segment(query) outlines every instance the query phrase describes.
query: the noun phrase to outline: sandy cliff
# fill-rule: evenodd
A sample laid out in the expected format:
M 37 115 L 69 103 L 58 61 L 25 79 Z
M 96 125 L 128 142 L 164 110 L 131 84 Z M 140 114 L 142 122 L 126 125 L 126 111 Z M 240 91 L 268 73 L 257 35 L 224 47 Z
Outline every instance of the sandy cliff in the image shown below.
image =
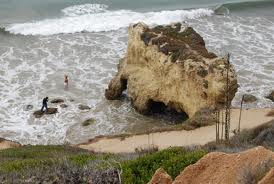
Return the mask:
M 2 138 L 0 138 L 0 150 L 11 148 L 14 148 L 22 146 L 18 143 L 12 141 L 6 140 Z
M 218 152 L 214 153 L 210 153 L 205 156 L 201 159 L 195 164 L 189 166 L 183 170 L 179 176 L 177 176 L 173 182 L 173 184 L 211 184 L 209 183 L 220 184 L 253 183 L 258 179 L 260 179 L 260 175 L 263 176 L 264 172 L 268 172 L 267 175 L 258 183 L 268 183 L 273 181 L 273 169 L 269 170 L 273 167 L 274 156 L 273 152 L 262 147 L 258 147 L 239 153 L 229 154 Z M 149 184 L 165 184 L 165 179 L 169 177 L 162 169 L 161 172 L 156 172 Z

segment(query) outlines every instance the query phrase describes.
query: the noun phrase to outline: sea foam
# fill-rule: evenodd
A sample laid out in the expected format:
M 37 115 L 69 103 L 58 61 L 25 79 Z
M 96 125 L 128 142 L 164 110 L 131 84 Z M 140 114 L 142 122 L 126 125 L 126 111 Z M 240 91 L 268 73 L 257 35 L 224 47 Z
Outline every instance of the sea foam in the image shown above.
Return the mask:
M 64 16 L 60 18 L 52 19 L 48 19 L 35 22 L 27 23 L 13 24 L 7 27 L 6 26 L 6 30 L 13 34 L 30 35 L 43 35 L 64 34 L 82 32 L 103 32 L 116 30 L 127 27 L 132 23 L 136 23 L 142 21 L 149 25 L 153 25 L 168 24 L 174 22 L 184 21 L 188 19 L 194 19 L 206 16 L 212 15 L 215 11 L 208 9 L 178 10 L 172 11 L 168 11 L 150 12 L 144 13 L 136 12 L 129 10 L 123 10 L 111 11 L 106 9 L 107 7 L 106 5 L 94 4 L 86 4 L 81 6 L 74 6 L 63 9 Z
M 103 4 L 85 4 L 81 5 L 77 5 L 68 7 L 62 10 L 65 16 L 77 16 L 87 14 L 91 14 L 105 12 L 107 10 L 108 6 Z

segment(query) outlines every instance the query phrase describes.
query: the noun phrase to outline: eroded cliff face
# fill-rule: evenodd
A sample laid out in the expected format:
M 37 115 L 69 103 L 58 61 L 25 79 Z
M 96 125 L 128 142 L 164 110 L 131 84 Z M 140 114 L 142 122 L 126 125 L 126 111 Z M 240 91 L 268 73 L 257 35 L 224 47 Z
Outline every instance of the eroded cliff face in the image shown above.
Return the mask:
M 12 148 L 16 148 L 21 146 L 19 143 L 3 139 L 4 138 L 0 138 L 0 150 L 2 150 Z
M 168 26 L 159 26 L 151 28 L 142 23 L 140 23 L 130 26 L 127 53 L 125 57 L 121 59 L 118 68 L 118 72 L 112 80 L 105 92 L 106 98 L 110 100 L 118 99 L 124 90 L 128 89 L 128 95 L 137 111 L 144 114 L 150 112 L 151 108 L 155 102 L 159 102 L 164 103 L 167 107 L 175 110 L 178 112 L 185 112 L 190 118 L 202 108 L 213 107 L 224 104 L 225 100 L 226 78 L 226 70 L 228 63 L 226 59 L 218 57 L 213 53 L 207 51 L 203 38 L 190 27 L 180 25 L 180 23 Z M 230 100 L 232 100 L 237 90 L 237 81 L 235 72 L 231 64 L 229 69 L 228 78 L 230 85 Z
M 222 183 L 226 184 L 257 183 L 256 180 L 261 180 L 260 176 L 266 176 L 258 184 L 268 184 L 273 183 L 274 179 L 274 167 L 272 170 L 274 158 L 274 152 L 271 151 L 259 146 L 242 152 L 230 154 L 218 152 L 213 152 L 208 154 L 202 158 L 196 163 L 187 167 L 177 176 L 173 182 L 169 180 L 169 183 L 176 184 L 199 184 L 203 183 L 205 184 L 216 183 L 220 184 Z M 154 175 L 151 180 L 148 184 L 165 184 L 165 178 L 169 178 L 169 176 L 163 169 L 159 169 Z

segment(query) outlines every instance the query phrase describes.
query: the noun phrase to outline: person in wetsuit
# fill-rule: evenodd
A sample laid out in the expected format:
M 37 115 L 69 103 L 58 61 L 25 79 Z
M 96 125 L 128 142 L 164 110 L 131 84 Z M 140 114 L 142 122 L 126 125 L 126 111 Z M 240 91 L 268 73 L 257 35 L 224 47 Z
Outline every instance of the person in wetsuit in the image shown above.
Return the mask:
M 43 111 L 45 107 L 46 111 L 48 110 L 47 104 L 48 100 L 48 97 L 47 97 L 43 99 L 42 105 L 41 112 L 45 112 Z

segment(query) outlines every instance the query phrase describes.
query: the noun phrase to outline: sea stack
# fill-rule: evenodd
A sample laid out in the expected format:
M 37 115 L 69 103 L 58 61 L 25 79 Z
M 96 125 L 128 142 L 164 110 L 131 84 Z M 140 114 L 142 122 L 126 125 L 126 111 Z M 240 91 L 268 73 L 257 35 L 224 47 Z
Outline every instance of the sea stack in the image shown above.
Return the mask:
M 219 57 L 215 54 L 210 52 L 206 49 L 204 39 L 191 27 L 178 23 L 166 26 L 159 26 L 151 28 L 142 23 L 129 26 L 129 31 L 128 46 L 126 56 L 119 61 L 118 68 L 118 72 L 109 84 L 108 88 L 105 92 L 106 98 L 110 100 L 119 99 L 123 91 L 127 89 L 128 96 L 132 99 L 132 103 L 136 110 L 143 114 L 150 112 L 151 108 L 156 105 L 163 104 L 167 107 L 175 110 L 178 112 L 184 112 L 190 117 L 203 108 L 219 106 L 224 104 L 226 98 L 225 93 L 227 81 L 227 73 L 228 63 L 227 59 Z M 238 88 L 236 74 L 232 65 L 230 65 L 228 73 L 229 89 L 230 89 L 229 102 L 233 99 Z

